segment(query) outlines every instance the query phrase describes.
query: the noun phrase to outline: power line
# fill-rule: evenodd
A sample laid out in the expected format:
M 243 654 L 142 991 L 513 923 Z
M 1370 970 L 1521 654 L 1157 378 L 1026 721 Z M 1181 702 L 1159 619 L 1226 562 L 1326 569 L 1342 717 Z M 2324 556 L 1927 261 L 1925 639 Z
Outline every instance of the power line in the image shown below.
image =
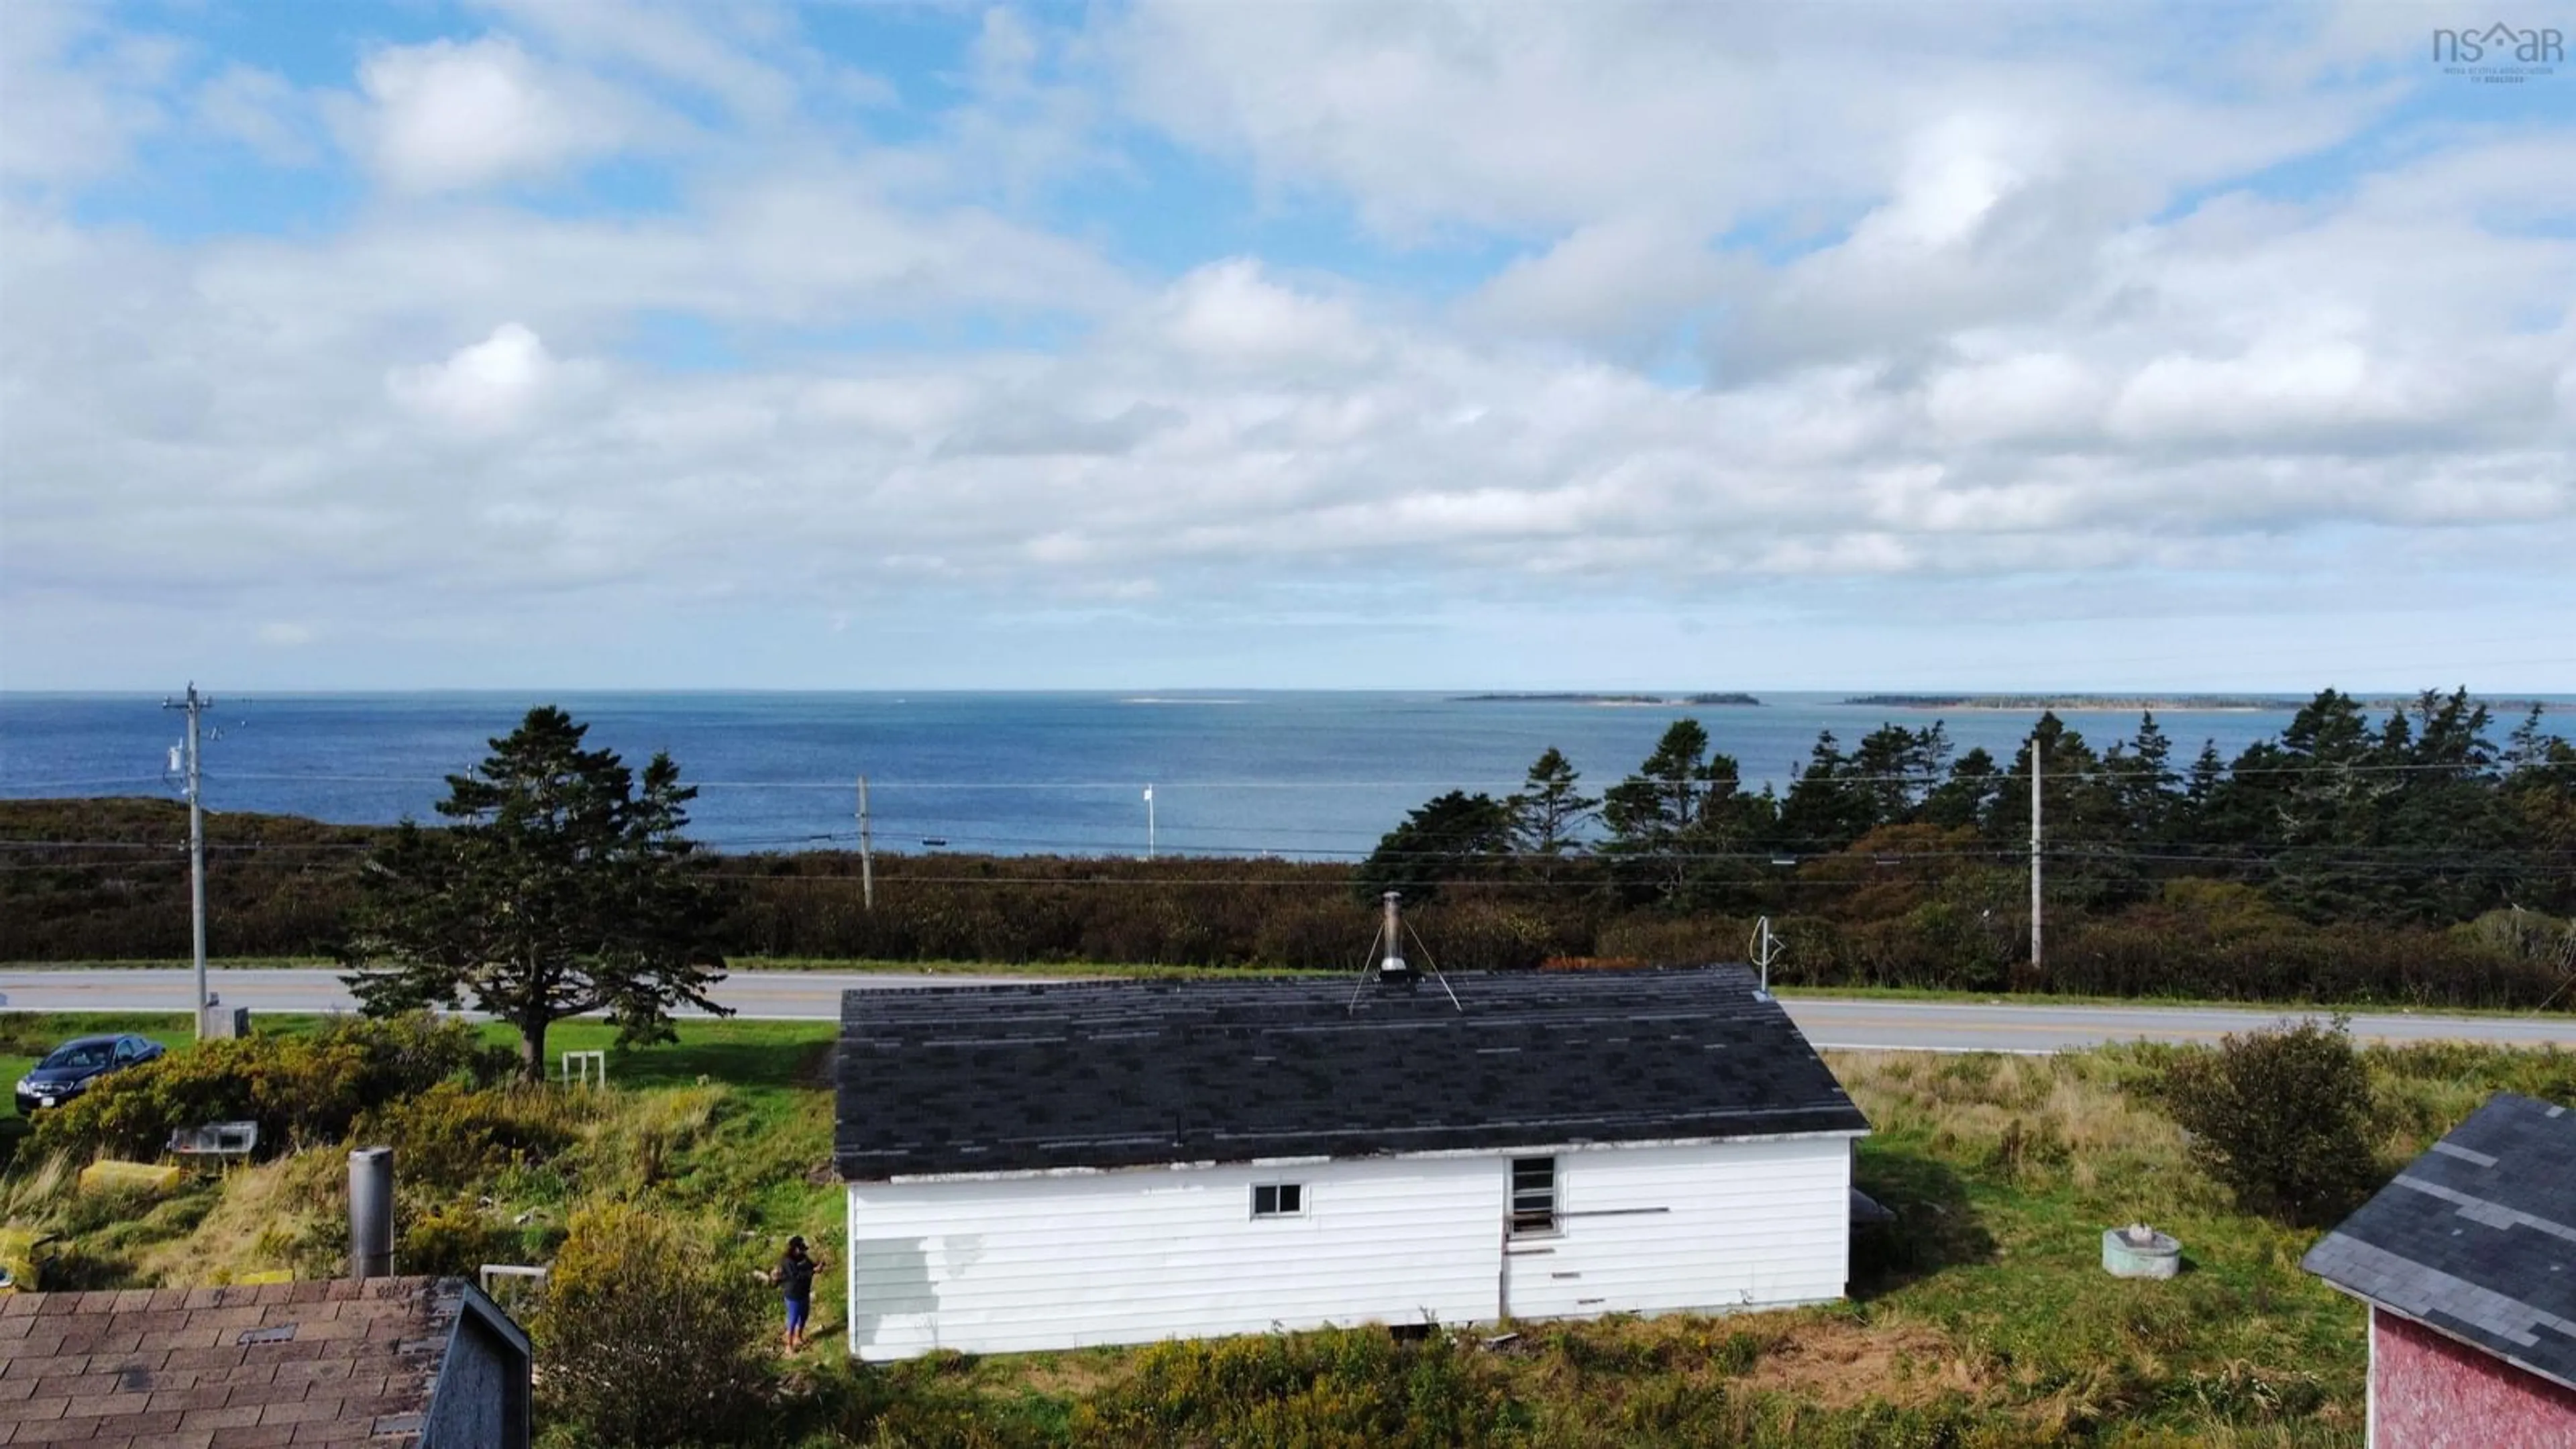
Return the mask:
M 1527 784 L 1525 779 L 1451 777 L 1426 780 L 1297 778 L 1273 779 L 1156 780 L 1156 789 L 1221 790 L 1437 790 L 1480 786 L 1509 789 Z M 2576 769 L 2567 764 L 2539 761 L 2510 766 L 2493 760 L 2484 763 L 2458 762 L 2348 763 L 2314 761 L 2276 766 L 2222 767 L 2224 778 L 2294 774 L 2448 773 L 2475 780 L 2507 779 L 2524 770 Z M 1132 791 L 1136 780 L 1069 780 L 909 779 L 871 777 L 871 790 L 1006 791 Z M 1988 774 L 1964 777 L 1932 771 L 1860 774 L 1837 771 L 1815 776 L 1799 770 L 1786 777 L 1791 784 L 1808 779 L 1837 784 L 1908 784 L 1932 789 L 1953 782 L 2013 780 L 2019 777 L 2000 769 Z M 335 783 L 352 782 L 444 784 L 447 776 L 352 775 L 223 771 L 214 776 L 220 780 Z M 698 789 L 850 791 L 850 782 L 830 780 L 682 780 L 683 785 Z M 2149 777 L 2141 768 L 2105 768 L 2052 772 L 2058 781 L 2132 781 Z M 2189 770 L 2167 767 L 2155 776 L 2179 784 L 2188 779 Z M 2 782 L 5 788 L 43 788 Z

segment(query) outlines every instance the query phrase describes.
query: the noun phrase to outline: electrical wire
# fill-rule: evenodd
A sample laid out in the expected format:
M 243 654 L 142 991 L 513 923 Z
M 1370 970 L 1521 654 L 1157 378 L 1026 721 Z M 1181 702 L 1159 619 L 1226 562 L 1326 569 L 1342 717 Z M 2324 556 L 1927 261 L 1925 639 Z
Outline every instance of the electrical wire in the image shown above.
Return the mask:
M 2576 766 L 2540 760 L 2509 767 L 2493 762 L 2324 763 L 2314 762 L 2223 769 L 2221 779 L 2274 775 L 2451 773 L 2469 781 L 2505 779 L 2527 770 L 2576 770 Z M 1155 790 L 1444 790 L 1470 787 L 1515 788 L 1528 784 L 1526 777 L 1510 780 L 1497 777 L 1420 780 L 1358 779 L 1157 779 L 1151 782 Z M 1144 779 L 1080 780 L 903 779 L 870 777 L 870 791 L 1136 791 Z M 1835 771 L 1819 777 L 1796 771 L 1787 778 L 1792 785 L 1810 778 L 1833 784 L 1900 784 L 1935 789 L 1949 783 L 2026 781 L 2027 775 L 1999 769 L 1989 774 L 1963 777 L 1932 771 L 1862 774 Z M 349 775 L 207 771 L 208 781 L 445 784 L 448 776 Z M 814 790 L 855 794 L 855 780 L 682 780 L 683 785 L 698 789 Z M 2047 782 L 2137 781 L 2148 776 L 2139 769 L 2102 767 L 2080 771 L 2048 771 Z M 2189 771 L 2167 768 L 2158 777 L 2179 784 L 2187 779 Z M 41 788 L 0 781 L 0 788 Z

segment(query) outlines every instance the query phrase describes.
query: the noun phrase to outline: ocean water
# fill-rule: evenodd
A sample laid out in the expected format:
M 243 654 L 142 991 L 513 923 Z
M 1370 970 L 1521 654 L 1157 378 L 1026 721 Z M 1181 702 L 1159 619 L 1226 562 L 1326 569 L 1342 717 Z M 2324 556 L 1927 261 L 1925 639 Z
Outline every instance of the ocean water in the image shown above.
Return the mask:
M 1841 695 L 1767 695 L 1760 706 L 1605 704 L 1563 699 L 1470 700 L 1451 695 L 1362 692 L 1195 693 L 665 693 L 566 694 L 444 693 L 218 697 L 204 754 L 209 809 L 294 813 L 347 824 L 433 818 L 445 774 L 467 768 L 534 703 L 560 703 L 631 764 L 666 749 L 700 789 L 690 833 L 720 850 L 807 849 L 856 843 L 856 778 L 868 775 L 874 840 L 879 850 L 1140 855 L 1148 849 L 1147 785 L 1152 785 L 1152 846 L 1161 853 L 1346 858 L 1364 854 L 1408 809 L 1449 788 L 1507 793 L 1546 747 L 1563 749 L 1594 794 L 1636 767 L 1674 718 L 1697 717 L 1754 787 L 1783 786 L 1824 728 L 1847 745 L 1880 723 L 1945 724 L 1960 753 L 1979 745 L 2007 759 L 2036 720 L 2037 710 L 1926 710 L 1843 704 Z M 139 795 L 179 798 L 169 759 L 185 724 L 157 697 L 0 694 L 0 797 Z M 2290 710 L 2159 710 L 2181 766 L 2209 739 L 2228 757 L 2288 723 Z M 2060 712 L 2097 748 L 2136 731 L 2135 710 Z

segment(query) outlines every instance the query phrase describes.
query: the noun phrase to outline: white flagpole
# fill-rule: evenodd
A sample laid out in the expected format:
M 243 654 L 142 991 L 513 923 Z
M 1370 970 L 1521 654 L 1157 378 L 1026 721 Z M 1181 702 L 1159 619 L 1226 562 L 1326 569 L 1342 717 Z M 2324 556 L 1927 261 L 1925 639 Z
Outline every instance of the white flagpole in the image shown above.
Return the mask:
M 1155 818 L 1153 785 L 1149 784 L 1143 790 L 1143 799 L 1147 808 L 1148 824 L 1147 861 L 1153 861 L 1155 854 Z

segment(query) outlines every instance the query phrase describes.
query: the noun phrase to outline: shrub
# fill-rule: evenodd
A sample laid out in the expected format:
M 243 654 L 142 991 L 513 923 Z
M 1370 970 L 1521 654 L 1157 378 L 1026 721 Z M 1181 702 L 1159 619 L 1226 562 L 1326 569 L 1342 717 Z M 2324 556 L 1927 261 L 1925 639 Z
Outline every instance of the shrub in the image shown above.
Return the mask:
M 395 1260 L 400 1273 L 474 1278 L 483 1264 L 521 1261 L 524 1245 L 520 1232 L 495 1218 L 471 1201 L 458 1200 L 410 1218 L 399 1237 Z
M 263 1154 L 273 1156 L 296 1147 L 337 1143 L 372 1106 L 416 1095 L 460 1072 L 488 1068 L 489 1058 L 470 1024 L 420 1015 L 335 1020 L 311 1037 L 264 1035 L 213 1041 L 104 1078 L 81 1097 L 39 1120 L 35 1146 L 83 1160 L 106 1152 L 150 1159 L 163 1151 L 172 1131 L 220 1121 L 257 1121 Z
M 2192 1157 L 2233 1192 L 2242 1209 L 2300 1224 L 2321 1225 L 2346 1213 L 2378 1181 L 2370 1137 L 2370 1086 L 2365 1065 L 2348 1038 L 2343 1017 L 2328 1026 L 2310 1020 L 2284 1030 L 2227 1036 L 2215 1053 L 2196 1052 L 2177 1056 L 2154 1083 L 2153 1092 L 2191 1137 Z
M 1075 1409 L 1071 1436 L 1078 1445 L 1165 1443 L 1250 1443 L 1331 1446 L 1449 1446 L 1490 1442 L 1504 1406 L 1501 1390 L 1450 1335 L 1436 1333 L 1419 1342 L 1395 1342 L 1382 1327 L 1160 1343 L 1137 1353 L 1132 1374 Z
M 584 1103 L 582 1094 L 525 1085 L 472 1089 L 453 1079 L 434 1083 L 416 1095 L 398 1099 L 368 1113 L 358 1124 L 357 1136 L 369 1144 L 393 1147 L 398 1172 L 404 1184 L 453 1192 L 472 1188 L 507 1168 L 543 1161 L 566 1147 L 573 1138 L 571 1122 Z
M 602 1443 L 637 1446 L 744 1442 L 759 1436 L 768 1393 L 766 1366 L 759 1351 L 766 1304 L 748 1272 L 730 1271 L 708 1247 L 713 1234 L 695 1237 L 667 1218 L 628 1204 L 607 1204 L 577 1212 L 550 1271 L 544 1304 L 534 1320 L 546 1404 Z

